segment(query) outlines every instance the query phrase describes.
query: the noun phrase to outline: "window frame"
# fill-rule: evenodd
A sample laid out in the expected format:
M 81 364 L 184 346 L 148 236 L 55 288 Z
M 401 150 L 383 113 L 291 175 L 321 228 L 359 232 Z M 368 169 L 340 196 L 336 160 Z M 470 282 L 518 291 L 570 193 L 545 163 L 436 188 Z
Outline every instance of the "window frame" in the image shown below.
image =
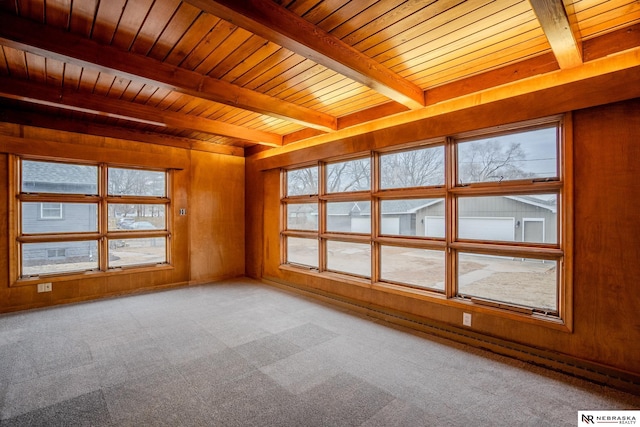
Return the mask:
M 139 167 L 130 165 L 99 163 L 79 160 L 15 155 L 10 155 L 9 164 L 10 188 L 10 225 L 9 229 L 10 247 L 10 275 L 9 286 L 25 286 L 46 281 L 64 281 L 83 277 L 90 273 L 92 276 L 116 274 L 123 272 L 154 270 L 165 268 L 173 268 L 171 261 L 171 232 L 172 226 L 171 207 L 172 185 L 172 170 L 168 168 Z M 53 243 L 65 241 L 75 242 L 90 241 L 96 242 L 98 254 L 98 269 L 66 271 L 68 272 L 48 272 L 31 275 L 23 275 L 22 245 L 32 243 Z M 33 161 L 86 166 L 93 166 L 97 168 L 97 194 L 53 193 L 22 192 L 22 161 Z M 40 203 L 39 214 L 44 203 L 58 203 L 62 206 L 68 203 L 96 205 L 97 230 L 84 232 L 38 232 L 24 233 L 22 229 L 22 203 Z M 165 197 L 147 196 L 112 196 L 107 194 L 107 175 L 110 167 L 162 172 L 165 176 Z M 110 203 L 143 204 L 165 205 L 164 229 L 152 230 L 109 230 L 108 208 Z M 108 261 L 111 241 L 138 238 L 165 238 L 165 263 L 143 263 L 118 267 L 109 267 Z
M 317 196 L 303 196 L 307 202 L 318 203 L 319 221 L 318 232 L 287 230 L 286 223 L 281 221 L 281 269 L 320 275 L 327 278 L 336 278 L 346 283 L 416 297 L 478 312 L 487 312 L 564 331 L 571 331 L 573 327 L 572 298 L 572 199 L 573 189 L 571 113 L 540 119 L 391 147 L 317 162 L 319 187 Z M 473 139 L 530 131 L 550 127 L 556 128 L 556 165 L 557 177 L 540 179 L 530 178 L 500 182 L 496 181 L 464 184 L 457 183 L 457 145 Z M 557 310 L 547 310 L 475 297 L 470 297 L 458 292 L 458 253 L 468 253 L 552 260 L 557 262 L 556 281 Z M 458 238 L 458 200 L 467 197 L 546 194 L 557 194 L 557 243 L 461 239 Z M 445 288 L 443 292 L 431 290 L 409 284 L 381 280 L 381 246 L 394 246 L 441 251 L 445 257 Z M 444 185 L 381 189 L 380 159 L 382 155 L 438 145 L 444 146 Z M 406 199 L 444 199 L 445 238 L 382 234 L 381 202 L 388 200 L 401 200 Z M 326 203 L 334 201 L 350 201 L 355 199 L 371 201 L 371 234 L 326 232 L 327 217 Z M 326 164 L 361 158 L 371 157 L 371 190 L 341 193 L 326 193 Z M 371 278 L 327 270 L 326 242 L 332 240 L 371 244 Z M 287 264 L 287 250 L 285 242 L 287 236 L 319 239 L 319 268 L 310 268 Z M 282 210 L 286 212 L 286 204 L 297 202 L 300 196 L 280 198 Z M 285 195 L 287 168 L 283 168 L 281 174 Z

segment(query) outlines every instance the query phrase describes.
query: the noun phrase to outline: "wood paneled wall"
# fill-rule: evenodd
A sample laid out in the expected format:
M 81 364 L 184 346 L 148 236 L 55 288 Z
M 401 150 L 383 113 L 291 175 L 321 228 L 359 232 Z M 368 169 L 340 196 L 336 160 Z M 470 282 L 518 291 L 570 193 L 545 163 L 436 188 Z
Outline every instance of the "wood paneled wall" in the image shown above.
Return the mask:
M 574 159 L 574 291 L 573 332 L 561 331 L 493 314 L 487 310 L 474 311 L 472 332 L 526 346 L 610 369 L 620 376 L 637 379 L 640 375 L 640 317 L 637 312 L 640 305 L 640 221 L 640 188 L 638 181 L 640 174 L 640 98 L 573 111 Z M 363 307 L 377 306 L 439 324 L 461 327 L 462 308 L 432 300 L 382 291 L 370 286 L 358 286 L 331 275 L 324 276 L 305 274 L 279 267 L 279 173 L 277 169 L 265 170 L 265 163 L 272 168 L 277 160 L 273 158 L 261 163 L 259 159 L 247 159 L 247 175 L 254 180 L 247 190 L 247 234 L 256 238 L 247 239 L 247 275 L 293 285 L 301 289 L 352 301 Z M 488 115 L 471 111 L 469 117 L 459 114 L 460 122 L 436 121 L 434 125 L 446 135 L 456 132 L 475 118 L 478 128 L 496 119 Z M 324 148 L 326 157 L 335 156 L 352 151 L 350 144 L 336 143 Z M 315 147 L 295 153 L 291 158 L 314 159 L 321 150 Z M 376 147 L 377 140 L 373 134 L 368 148 Z M 400 128 L 395 137 L 402 139 L 404 130 Z M 366 150 L 364 140 L 358 138 L 358 145 Z M 420 132 L 415 128 L 408 131 L 412 136 Z M 434 129 L 425 127 L 424 134 L 430 134 Z M 514 113 L 520 120 L 523 112 L 519 111 Z M 280 162 L 289 156 L 280 156 Z
M 36 293 L 36 285 L 9 287 L 9 261 L 7 232 L 0 233 L 0 312 L 4 312 L 85 300 L 168 287 L 202 283 L 244 275 L 244 158 L 145 143 L 105 138 L 4 123 L 0 123 L 0 223 L 3 229 L 9 226 L 8 173 L 7 169 L 9 154 L 23 154 L 151 167 L 174 168 L 172 208 L 173 227 L 171 240 L 173 268 L 106 275 L 99 275 L 54 282 L 52 292 Z M 186 215 L 180 216 L 179 209 L 186 209 Z
M 575 112 L 574 118 L 575 235 L 574 282 L 574 310 L 576 339 L 572 341 L 572 351 L 578 351 L 591 358 L 616 365 L 636 373 L 640 371 L 640 124 L 640 99 Z
M 190 257 L 191 279 L 192 283 L 203 283 L 231 276 L 244 276 L 244 158 L 193 151 L 191 155 L 191 175 L 189 196 L 190 238 Z

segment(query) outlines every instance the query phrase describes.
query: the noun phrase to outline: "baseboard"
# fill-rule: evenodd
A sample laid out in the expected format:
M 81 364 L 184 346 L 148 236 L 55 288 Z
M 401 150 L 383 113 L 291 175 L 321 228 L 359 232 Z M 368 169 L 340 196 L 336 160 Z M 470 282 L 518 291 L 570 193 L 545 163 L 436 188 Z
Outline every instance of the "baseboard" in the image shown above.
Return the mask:
M 315 289 L 302 286 L 272 278 L 262 278 L 261 281 L 265 284 L 306 296 L 377 319 L 412 330 L 425 333 L 468 345 L 549 369 L 560 372 L 637 395 L 640 395 L 640 376 L 635 374 L 548 350 L 532 347 L 495 337 L 484 335 L 479 333 L 384 307 L 377 306 Z
M 239 274 L 233 274 L 231 275 L 224 275 L 220 276 L 212 277 L 206 279 L 190 280 L 188 283 L 189 286 L 197 286 L 210 284 L 223 281 L 225 280 L 229 280 L 246 277 L 242 274 L 238 275 Z
M 123 290 L 101 294 L 92 295 L 42 302 L 32 303 L 14 306 L 4 307 L 0 307 L 0 314 L 4 314 L 22 311 L 40 309 L 64 305 L 81 303 L 105 299 L 116 298 L 124 296 L 156 292 L 175 288 L 188 286 L 190 283 L 182 281 L 168 284 L 164 284 L 147 287 Z

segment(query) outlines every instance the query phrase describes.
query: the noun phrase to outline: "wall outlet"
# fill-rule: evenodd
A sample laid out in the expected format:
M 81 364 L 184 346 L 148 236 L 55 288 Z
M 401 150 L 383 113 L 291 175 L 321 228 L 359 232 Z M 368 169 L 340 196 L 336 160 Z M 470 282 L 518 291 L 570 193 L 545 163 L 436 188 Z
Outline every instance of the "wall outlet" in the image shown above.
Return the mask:
M 37 290 L 39 293 L 44 292 L 51 292 L 52 290 L 52 283 L 50 282 L 46 283 L 42 283 L 38 284 L 38 288 Z
M 472 317 L 471 313 L 463 313 L 463 318 L 462 322 L 464 326 L 466 326 L 471 327 L 472 321 Z

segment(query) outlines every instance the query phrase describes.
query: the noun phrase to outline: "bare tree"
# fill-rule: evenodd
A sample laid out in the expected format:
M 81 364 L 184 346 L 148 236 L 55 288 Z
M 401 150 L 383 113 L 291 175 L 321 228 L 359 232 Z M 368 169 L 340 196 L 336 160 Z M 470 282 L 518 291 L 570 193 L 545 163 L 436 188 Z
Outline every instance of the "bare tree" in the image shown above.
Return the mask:
M 110 168 L 108 172 L 108 193 L 111 195 L 154 196 L 160 196 L 165 195 L 165 174 L 162 172 L 137 170 L 133 169 Z M 137 217 L 146 216 L 146 205 L 124 204 L 110 204 L 110 216 L 123 218 L 135 213 Z M 153 216 L 153 205 L 150 212 Z
M 371 174 L 370 159 L 368 158 L 336 163 L 332 163 L 328 165 L 326 170 L 327 176 L 327 192 L 331 193 L 349 191 L 367 190 L 371 188 Z
M 349 191 L 368 190 L 371 186 L 371 176 L 370 159 L 366 158 L 328 164 L 326 168 L 326 191 L 330 193 Z M 314 166 L 309 168 L 304 168 L 287 171 L 287 195 L 318 194 L 318 168 Z
M 459 179 L 461 183 L 496 181 L 528 178 L 535 175 L 522 169 L 520 165 L 527 157 L 519 142 L 505 144 L 495 140 L 486 140 L 460 144 L 458 150 Z M 444 150 L 440 147 L 428 148 L 404 151 L 382 156 L 381 167 L 381 188 L 403 188 L 444 184 Z M 330 193 L 349 191 L 367 190 L 371 188 L 371 170 L 370 159 L 366 158 L 328 164 L 326 168 L 326 191 Z M 288 195 L 318 194 L 318 167 L 311 167 L 287 171 Z
M 131 169 L 109 168 L 108 190 L 109 194 L 114 195 L 158 196 L 165 194 L 164 188 L 165 182 L 165 174 L 162 172 L 146 171 Z
M 318 170 L 317 166 L 311 167 L 292 170 L 287 171 L 287 194 L 291 195 L 318 194 Z
M 524 171 L 517 165 L 524 160 L 526 156 L 519 143 L 501 144 L 495 140 L 488 140 L 486 141 L 476 141 L 459 145 L 458 151 L 459 161 L 459 181 L 462 183 L 496 181 L 509 180 L 529 177 L 531 174 Z
M 431 148 L 406 151 L 384 156 L 381 165 L 381 188 L 402 188 L 422 186 L 437 185 L 444 183 L 444 161 L 442 148 Z

